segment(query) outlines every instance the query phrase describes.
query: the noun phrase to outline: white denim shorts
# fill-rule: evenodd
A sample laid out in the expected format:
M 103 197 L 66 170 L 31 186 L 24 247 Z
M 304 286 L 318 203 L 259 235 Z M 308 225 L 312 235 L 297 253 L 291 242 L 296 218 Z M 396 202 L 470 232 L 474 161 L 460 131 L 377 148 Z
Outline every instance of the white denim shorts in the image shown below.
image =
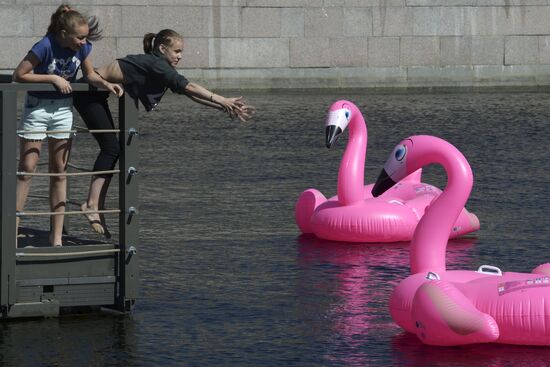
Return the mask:
M 43 140 L 48 136 L 55 139 L 68 139 L 72 136 L 70 132 L 73 122 L 73 102 L 72 97 L 56 99 L 45 99 L 27 95 L 25 101 L 23 112 L 21 117 L 18 136 L 30 140 Z M 46 134 L 47 131 L 65 131 L 60 133 Z

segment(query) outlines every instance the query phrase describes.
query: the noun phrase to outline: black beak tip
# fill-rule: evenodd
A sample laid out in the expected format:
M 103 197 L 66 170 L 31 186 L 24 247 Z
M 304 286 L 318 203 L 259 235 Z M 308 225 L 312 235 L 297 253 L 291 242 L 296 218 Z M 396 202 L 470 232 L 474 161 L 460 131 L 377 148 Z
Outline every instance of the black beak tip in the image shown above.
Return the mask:
M 330 149 L 334 146 L 339 137 L 342 133 L 343 132 L 341 128 L 334 125 L 328 125 L 326 128 L 326 147 Z
M 385 170 L 382 170 L 378 178 L 371 191 L 373 197 L 377 197 L 381 195 L 385 192 L 390 188 L 395 185 L 396 182 L 392 180 Z

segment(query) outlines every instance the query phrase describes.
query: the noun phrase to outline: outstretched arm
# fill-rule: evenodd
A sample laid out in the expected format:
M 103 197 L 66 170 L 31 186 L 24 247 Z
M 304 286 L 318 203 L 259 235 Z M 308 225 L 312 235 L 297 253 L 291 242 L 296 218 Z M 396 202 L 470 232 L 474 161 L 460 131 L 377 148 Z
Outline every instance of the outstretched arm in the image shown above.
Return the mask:
M 212 102 L 209 101 L 193 95 L 189 94 L 186 93 L 185 95 L 192 100 L 200 104 L 217 109 L 224 111 L 224 108 L 220 105 L 216 103 Z
M 185 94 L 194 101 L 198 103 L 225 111 L 232 117 L 238 117 L 241 121 L 245 121 L 251 117 L 255 110 L 254 107 L 246 104 L 242 97 L 234 97 L 228 98 L 214 93 L 195 83 L 188 83 L 185 89 Z

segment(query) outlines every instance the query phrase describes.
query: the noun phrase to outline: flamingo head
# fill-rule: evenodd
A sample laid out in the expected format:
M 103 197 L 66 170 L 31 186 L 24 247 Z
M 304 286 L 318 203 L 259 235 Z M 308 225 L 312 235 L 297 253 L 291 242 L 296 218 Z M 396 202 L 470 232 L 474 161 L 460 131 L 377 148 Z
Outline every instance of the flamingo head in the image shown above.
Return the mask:
M 325 126 L 326 126 L 326 145 L 329 149 L 333 147 L 340 136 L 344 131 L 356 113 L 359 113 L 357 107 L 348 101 L 342 100 L 334 103 L 330 107 Z
M 414 171 L 407 167 L 407 156 L 411 153 L 413 146 L 413 138 L 411 137 L 400 142 L 393 150 L 372 189 L 372 195 L 376 197 L 382 194 L 401 180 Z

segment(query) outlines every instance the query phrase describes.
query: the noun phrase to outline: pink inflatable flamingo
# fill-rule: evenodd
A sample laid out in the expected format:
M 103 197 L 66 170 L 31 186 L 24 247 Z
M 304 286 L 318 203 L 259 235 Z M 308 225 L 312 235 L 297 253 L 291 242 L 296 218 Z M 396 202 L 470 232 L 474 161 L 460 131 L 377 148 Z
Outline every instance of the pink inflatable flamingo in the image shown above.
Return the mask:
M 434 186 L 420 182 L 421 170 L 414 172 L 379 198 L 373 198 L 371 191 L 373 184 L 364 186 L 364 171 L 367 142 L 367 128 L 362 114 L 354 104 L 344 99 L 331 104 L 326 124 L 326 144 L 328 148 L 332 147 L 344 130 L 349 126 L 349 139 L 339 169 L 337 195 L 327 200 L 323 194 L 315 189 L 309 189 L 303 192 L 296 203 L 295 212 L 296 223 L 303 233 L 314 233 L 317 237 L 328 240 L 352 242 L 386 242 L 409 241 L 425 209 L 442 191 Z M 460 215 L 446 237 L 453 238 L 479 229 L 479 222 L 476 216 L 462 208 Z
M 476 271 L 446 271 L 445 257 L 448 235 L 469 196 L 473 181 L 471 169 L 465 158 L 454 146 L 439 138 L 428 136 L 414 136 L 402 141 L 393 151 L 372 191 L 374 196 L 379 195 L 408 174 L 431 163 L 441 164 L 448 175 L 448 183 L 442 194 L 434 200 L 416 228 L 411 244 L 410 257 L 411 275 L 405 279 L 395 288 L 390 299 L 390 313 L 397 324 L 409 332 L 414 333 L 426 344 L 447 346 L 489 342 L 531 345 L 550 345 L 550 263 L 539 266 L 530 273 L 502 272 L 498 267 L 483 265 Z

